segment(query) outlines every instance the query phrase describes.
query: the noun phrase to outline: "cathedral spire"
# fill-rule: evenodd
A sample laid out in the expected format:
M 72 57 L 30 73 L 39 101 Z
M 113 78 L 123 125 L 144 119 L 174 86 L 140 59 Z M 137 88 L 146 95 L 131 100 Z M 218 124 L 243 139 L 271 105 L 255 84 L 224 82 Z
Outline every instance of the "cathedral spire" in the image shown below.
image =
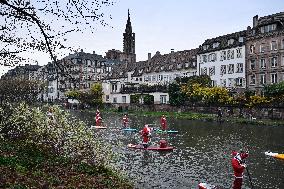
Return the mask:
M 123 52 L 127 54 L 135 54 L 135 33 L 132 33 L 132 29 L 129 10 L 128 8 L 128 17 L 126 25 L 125 32 L 123 35 Z

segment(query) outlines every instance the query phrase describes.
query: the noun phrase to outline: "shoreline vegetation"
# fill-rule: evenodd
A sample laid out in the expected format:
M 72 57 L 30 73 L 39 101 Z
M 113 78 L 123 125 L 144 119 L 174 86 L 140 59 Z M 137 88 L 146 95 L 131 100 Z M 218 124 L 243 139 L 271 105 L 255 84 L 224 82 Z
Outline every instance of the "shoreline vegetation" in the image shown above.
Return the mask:
M 253 120 L 246 118 L 242 118 L 234 116 L 224 116 L 220 119 L 217 118 L 217 114 L 204 113 L 190 112 L 171 112 L 165 111 L 167 112 L 159 111 L 155 112 L 151 111 L 136 111 L 132 110 L 124 111 L 119 111 L 116 109 L 107 109 L 109 110 L 102 109 L 102 111 L 109 112 L 114 112 L 119 113 L 122 115 L 126 113 L 130 115 L 142 116 L 155 117 L 160 117 L 164 115 L 169 118 L 181 119 L 194 120 L 205 121 L 223 123 L 232 123 L 243 124 L 252 125 L 273 126 L 284 126 L 284 121 L 282 120 L 261 119 L 253 119 Z M 90 111 L 92 112 L 96 110 L 89 110 Z
M 111 150 L 111 146 L 99 140 L 95 133 L 88 128 L 85 123 L 73 117 L 66 111 L 61 109 L 57 106 L 53 106 L 33 107 L 23 103 L 24 104 L 10 105 L 4 108 L 0 106 L 0 188 L 12 188 L 16 189 L 35 188 L 42 188 L 46 189 L 53 188 L 92 188 L 105 189 L 109 188 L 128 189 L 134 188 L 134 184 L 122 174 L 124 173 L 112 167 L 109 163 L 116 155 Z

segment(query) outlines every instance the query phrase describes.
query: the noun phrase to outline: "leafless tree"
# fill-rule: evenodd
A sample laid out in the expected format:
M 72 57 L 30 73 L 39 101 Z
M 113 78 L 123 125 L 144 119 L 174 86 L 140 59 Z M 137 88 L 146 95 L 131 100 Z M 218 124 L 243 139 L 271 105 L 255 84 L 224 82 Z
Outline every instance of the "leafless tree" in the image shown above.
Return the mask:
M 93 33 L 94 30 L 98 23 L 104 26 L 108 26 L 106 19 L 112 19 L 111 15 L 107 16 L 103 13 L 105 7 L 112 5 L 114 2 L 110 0 L 32 0 L 0 0 L 0 65 L 5 66 L 13 66 L 25 62 L 30 62 L 30 59 L 22 56 L 21 53 L 26 52 L 44 52 L 49 53 L 52 63 L 53 61 L 62 75 L 71 77 L 70 74 L 66 73 L 62 65 L 58 62 L 56 57 L 63 55 L 62 53 L 73 51 L 79 47 L 68 47 L 64 44 L 68 37 L 68 34 L 75 32 L 79 32 L 83 33 L 87 30 Z

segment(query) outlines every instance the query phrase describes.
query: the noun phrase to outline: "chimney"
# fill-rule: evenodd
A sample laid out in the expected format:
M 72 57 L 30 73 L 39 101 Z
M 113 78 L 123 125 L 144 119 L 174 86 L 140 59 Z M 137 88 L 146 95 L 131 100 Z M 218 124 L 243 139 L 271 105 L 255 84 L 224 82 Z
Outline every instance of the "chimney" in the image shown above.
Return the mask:
M 148 53 L 148 61 L 152 60 L 151 59 L 151 53 Z
M 93 53 L 94 54 L 96 54 L 94 50 Z
M 81 49 L 81 52 L 83 52 L 83 49 Z
M 171 49 L 171 53 L 174 53 L 174 49 Z
M 253 17 L 253 28 L 257 26 L 258 24 L 258 15 L 257 15 Z

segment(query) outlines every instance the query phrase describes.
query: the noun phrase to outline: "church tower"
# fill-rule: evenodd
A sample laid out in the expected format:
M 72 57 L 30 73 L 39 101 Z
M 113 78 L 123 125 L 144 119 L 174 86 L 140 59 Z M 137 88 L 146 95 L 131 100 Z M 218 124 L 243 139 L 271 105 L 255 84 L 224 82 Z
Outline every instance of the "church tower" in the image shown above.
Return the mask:
M 132 33 L 132 28 L 130 18 L 129 8 L 128 10 L 128 18 L 126 26 L 125 33 L 123 33 L 123 53 L 127 54 L 128 55 L 133 55 L 131 56 L 135 55 L 135 33 Z

